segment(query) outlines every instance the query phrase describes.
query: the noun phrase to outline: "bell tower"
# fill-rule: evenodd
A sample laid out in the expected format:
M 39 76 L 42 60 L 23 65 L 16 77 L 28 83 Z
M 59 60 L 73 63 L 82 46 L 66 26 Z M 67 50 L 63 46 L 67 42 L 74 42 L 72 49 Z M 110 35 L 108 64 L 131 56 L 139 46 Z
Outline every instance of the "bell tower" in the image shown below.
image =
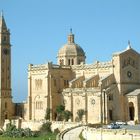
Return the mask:
M 4 18 L 3 13 L 1 13 L 0 20 L 0 126 L 2 126 L 4 122 L 5 119 L 10 119 L 13 115 L 13 107 L 11 91 L 11 51 L 10 36 L 10 32 L 6 25 L 5 19 Z

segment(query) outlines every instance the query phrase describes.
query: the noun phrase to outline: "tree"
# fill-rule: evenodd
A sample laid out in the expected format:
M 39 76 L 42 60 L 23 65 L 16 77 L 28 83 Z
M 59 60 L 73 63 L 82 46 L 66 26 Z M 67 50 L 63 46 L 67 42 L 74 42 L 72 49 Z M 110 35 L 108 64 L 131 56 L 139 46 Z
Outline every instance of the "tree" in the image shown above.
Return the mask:
M 51 132 L 51 127 L 52 123 L 48 121 L 49 122 L 44 123 L 40 129 L 41 133 L 43 133 L 46 132 L 44 133 Z
M 63 114 L 65 121 L 68 121 L 72 115 L 72 114 L 69 110 L 65 110 L 63 113 Z
M 58 121 L 64 120 L 63 119 L 63 113 L 65 109 L 65 106 L 63 105 L 58 105 L 56 108 L 57 117 Z
M 79 121 L 82 121 L 83 116 L 85 113 L 84 109 L 79 109 L 77 112 L 78 117 Z
M 51 109 L 49 108 L 46 109 L 45 120 L 50 120 L 50 113 Z

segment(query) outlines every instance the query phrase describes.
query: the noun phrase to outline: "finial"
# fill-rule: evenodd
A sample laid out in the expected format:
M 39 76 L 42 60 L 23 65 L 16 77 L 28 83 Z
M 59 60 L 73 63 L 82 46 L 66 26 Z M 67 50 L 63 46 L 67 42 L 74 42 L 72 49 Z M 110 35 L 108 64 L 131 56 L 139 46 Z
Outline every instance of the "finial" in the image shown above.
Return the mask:
M 72 34 L 72 28 L 70 28 L 70 34 Z
M 128 41 L 128 45 L 127 50 L 130 49 L 131 49 L 131 44 L 129 39 Z
M 128 40 L 128 44 L 130 47 L 131 42 L 130 44 L 130 40 Z

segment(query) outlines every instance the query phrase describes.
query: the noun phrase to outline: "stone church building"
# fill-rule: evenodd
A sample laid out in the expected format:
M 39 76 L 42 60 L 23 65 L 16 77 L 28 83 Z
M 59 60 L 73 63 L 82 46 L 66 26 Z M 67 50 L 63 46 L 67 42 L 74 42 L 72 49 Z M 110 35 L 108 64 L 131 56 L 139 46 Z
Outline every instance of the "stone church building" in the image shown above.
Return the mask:
M 43 120 L 46 112 L 47 108 L 51 109 L 50 116 L 50 120 L 56 120 L 56 107 L 61 104 L 65 106 L 65 109 L 71 111 L 73 115 L 70 121 L 76 121 L 77 115 L 77 111 L 82 108 L 85 112 L 85 115 L 83 117 L 83 122 L 94 123 L 108 123 L 112 121 L 120 120 L 125 121 L 131 121 L 129 120 L 140 122 L 140 54 L 134 50 L 131 46 L 130 42 L 128 42 L 128 47 L 124 51 L 120 52 L 114 53 L 111 60 L 108 62 L 101 62 L 97 61 L 92 64 L 86 64 L 86 56 L 84 51 L 79 45 L 75 43 L 74 34 L 70 32 L 67 38 L 67 43 L 59 49 L 57 56 L 57 64 L 53 64 L 51 61 L 46 64 L 38 65 L 29 64 L 28 69 L 28 95 L 27 102 L 23 104 L 12 103 L 11 86 L 11 54 L 10 35 L 9 31 L 6 26 L 5 21 L 3 16 L 1 16 L 0 23 L 0 53 L 1 57 L 0 66 L 0 79 L 1 77 L 0 84 L 0 121 L 2 122 L 6 119 L 12 118 L 14 116 L 21 116 L 25 120 Z
M 131 46 L 129 41 L 128 46 L 123 52 L 114 53 L 111 61 L 107 62 L 96 62 L 92 64 L 86 64 L 85 61 L 86 58 L 84 50 L 77 44 L 76 44 L 74 39 L 74 35 L 71 31 L 68 36 L 67 43 L 58 51 L 57 58 L 57 65 L 50 62 L 48 64 L 40 65 L 34 65 L 30 64 L 28 70 L 28 100 L 26 108 L 26 114 L 25 119 L 30 120 L 40 120 L 44 118 L 46 108 L 51 108 L 51 119 L 54 120 L 56 119 L 56 106 L 61 104 L 65 105 L 65 109 L 71 111 L 73 115 L 72 117 L 72 121 L 76 121 L 77 113 L 78 109 L 82 109 L 86 112 L 82 120 L 89 123 L 108 123 L 112 121 L 120 120 L 127 121 L 131 120 L 140 121 L 140 54 L 134 50 Z

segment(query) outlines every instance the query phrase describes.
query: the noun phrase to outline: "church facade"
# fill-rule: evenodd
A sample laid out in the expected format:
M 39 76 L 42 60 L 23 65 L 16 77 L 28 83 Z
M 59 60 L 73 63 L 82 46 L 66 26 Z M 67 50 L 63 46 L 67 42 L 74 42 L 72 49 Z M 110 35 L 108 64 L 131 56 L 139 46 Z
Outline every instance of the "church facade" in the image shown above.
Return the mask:
M 50 120 L 56 120 L 56 107 L 59 105 L 65 105 L 65 110 L 69 110 L 73 115 L 70 121 L 77 121 L 77 114 L 78 110 L 82 109 L 85 113 L 83 117 L 83 122 L 92 123 L 108 123 L 119 120 L 126 121 L 133 121 L 140 122 L 140 54 L 134 50 L 131 46 L 129 41 L 128 46 L 124 51 L 115 53 L 113 55 L 111 61 L 107 62 L 101 62 L 97 61 L 92 64 L 86 64 L 86 56 L 84 51 L 79 45 L 75 43 L 74 36 L 72 30 L 68 36 L 67 43 L 59 49 L 57 56 L 57 64 L 53 64 L 51 61 L 46 64 L 42 64 L 38 65 L 29 64 L 28 69 L 28 97 L 26 103 L 17 104 L 12 102 L 11 83 L 11 56 L 10 33 L 7 27 L 3 16 L 1 16 L 0 21 L 0 53 L 1 57 L 0 66 L 0 97 L 0 125 L 2 125 L 5 119 L 11 119 L 17 116 L 21 116 L 24 120 L 28 121 L 33 120 L 43 120 L 45 116 L 47 107 L 50 111 Z
M 76 122 L 77 115 L 77 111 L 81 109 L 85 111 L 85 115 L 83 117 L 83 122 L 94 123 L 108 123 L 112 121 L 122 120 L 123 121 L 129 121 L 131 120 L 139 122 L 140 120 L 140 58 L 140 54 L 131 48 L 130 42 L 129 41 L 128 46 L 123 52 L 114 53 L 111 61 L 107 62 L 96 62 L 92 64 L 85 64 L 85 60 L 86 58 L 84 50 L 74 41 L 74 34 L 70 32 L 67 43 L 58 51 L 57 60 L 57 65 L 50 62 L 48 64 L 40 65 L 34 65 L 30 64 L 28 71 L 28 95 L 27 112 L 26 119 L 37 120 L 44 119 L 46 107 L 47 108 L 51 109 L 51 120 L 56 120 L 56 107 L 61 104 L 65 105 L 65 109 L 71 111 L 73 115 L 71 120 Z

